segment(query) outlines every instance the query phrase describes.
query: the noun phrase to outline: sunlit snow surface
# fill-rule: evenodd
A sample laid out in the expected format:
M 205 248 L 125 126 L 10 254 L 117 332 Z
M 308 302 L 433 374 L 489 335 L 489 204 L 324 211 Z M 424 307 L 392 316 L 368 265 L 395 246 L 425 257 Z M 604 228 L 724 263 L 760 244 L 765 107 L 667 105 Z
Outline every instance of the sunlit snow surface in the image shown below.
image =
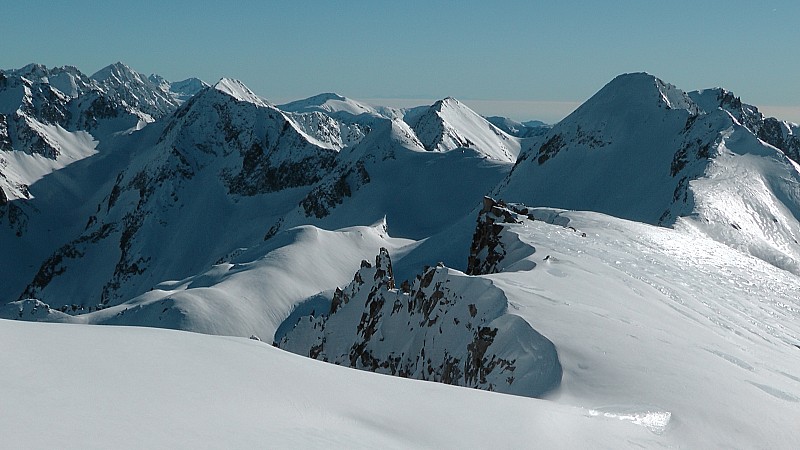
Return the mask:
M 671 412 L 661 411 L 651 411 L 627 413 L 611 412 L 607 411 L 603 412 L 595 410 L 590 410 L 589 413 L 592 416 L 602 416 L 607 418 L 618 419 L 624 421 L 629 421 L 637 425 L 643 426 L 658 434 L 662 434 L 666 428 L 669 422 L 671 416 Z
M 234 80 L 223 79 L 194 103 L 200 119 L 170 128 L 160 121 L 110 144 L 98 135 L 45 127 L 62 145 L 62 159 L 52 163 L 24 155 L 4 157 L 14 183 L 38 181 L 31 191 L 44 220 L 32 221 L 25 240 L 3 240 L 1 287 L 16 297 L 50 251 L 81 232 L 88 216 L 104 210 L 111 219 L 128 213 L 121 205 L 137 199 L 133 190 L 113 207 L 105 199 L 120 171 L 142 169 L 170 154 L 154 144 L 165 129 L 189 148 L 210 142 L 212 150 L 225 147 L 221 123 L 212 112 L 230 107 L 232 124 L 241 129 L 287 130 L 311 154 L 334 148 L 342 161 L 383 161 L 367 167 L 372 181 L 312 226 L 297 205 L 305 194 L 298 189 L 232 200 L 217 178 L 218 169 L 240 165 L 237 148 L 229 148 L 228 158 L 198 152 L 186 153 L 209 164 L 180 195 L 190 200 L 166 212 L 158 210 L 174 200 L 167 195 L 144 215 L 170 224 L 153 223 L 145 241 L 156 249 L 151 272 L 113 307 L 73 317 L 31 300 L 6 304 L 0 312 L 6 318 L 174 328 L 238 337 L 228 338 L 162 330 L 0 322 L 0 448 L 263 448 L 268 447 L 425 448 L 629 448 L 796 448 L 800 410 L 800 290 L 798 252 L 800 184 L 797 165 L 748 134 L 723 111 L 697 120 L 687 143 L 713 129 L 713 158 L 690 167 L 686 180 L 693 201 L 674 205 L 677 179 L 668 172 L 694 107 L 676 89 L 641 74 L 628 77 L 548 133 L 578 143 L 541 163 L 531 154 L 495 192 L 506 200 L 599 211 L 656 224 L 669 204 L 677 220 L 671 230 L 594 213 L 534 208 L 536 220 L 508 226 L 503 241 L 507 246 L 500 273 L 482 276 L 503 292 L 509 313 L 521 317 L 555 345 L 564 374 L 559 387 L 540 399 L 495 394 L 358 372 L 301 358 L 271 347 L 272 334 L 312 299 L 322 305 L 332 289 L 351 280 L 362 259 L 372 259 L 380 247 L 389 248 L 398 277 L 410 277 L 437 261 L 464 270 L 479 198 L 510 170 L 521 143 L 493 131 L 465 107 L 429 108 L 430 121 L 367 120 L 371 133 L 331 146 Z M 115 264 L 118 241 L 107 241 L 93 250 L 107 260 L 80 259 L 70 266 L 68 288 L 53 286 L 50 302 L 82 302 L 92 286 L 106 283 L 101 269 Z M 325 96 L 298 106 L 353 115 L 362 110 L 353 102 Z M 288 145 L 275 154 L 281 161 L 304 156 Z M 440 153 L 425 150 L 421 137 L 445 144 Z M 262 238 L 277 220 L 281 230 L 265 242 Z M 79 158 L 55 176 L 42 176 Z M 218 211 L 216 222 L 205 220 L 209 211 Z M 266 342 L 245 340 L 256 333 Z M 476 133 L 449 133 L 463 127 Z
M 643 428 L 614 418 L 593 417 L 583 409 L 544 401 L 361 372 L 296 356 L 259 341 L 146 328 L 106 327 L 0 321 L 0 338 L 3 348 L 0 376 L 0 431 L 3 449 L 61 449 L 224 448 L 229 449 L 294 448 L 400 449 L 411 448 L 524 448 L 539 446 L 547 448 L 583 448 L 589 443 L 595 448 L 619 448 L 633 444 L 648 446 L 657 445 L 657 437 Z
M 68 405 L 52 374 L 59 373 L 59 379 L 92 380 L 92 399 L 123 390 L 127 396 L 108 407 L 134 428 L 158 431 L 147 442 L 178 444 L 160 421 L 142 413 L 150 401 L 168 404 L 171 415 L 182 419 L 174 426 L 190 435 L 201 431 L 212 442 L 238 444 L 260 430 L 280 444 L 411 447 L 491 445 L 572 448 L 678 447 L 693 448 L 794 448 L 800 408 L 800 286 L 795 275 L 711 239 L 683 231 L 650 226 L 598 214 L 538 208 L 531 211 L 537 220 L 507 226 L 508 255 L 500 273 L 485 276 L 506 294 L 510 314 L 519 315 L 555 344 L 564 373 L 560 387 L 542 400 L 480 392 L 353 371 L 288 355 L 264 344 L 252 349 L 239 340 L 112 327 L 23 328 L 42 325 L 0 323 L 15 363 L 0 383 L 3 398 L 22 398 L 46 385 L 48 392 L 22 414 L 0 420 L 1 426 L 30 431 L 41 408 L 73 415 L 82 410 L 88 419 L 108 423 L 90 404 Z M 193 279 L 198 293 L 247 288 L 267 266 L 243 263 L 237 275 L 216 277 L 214 270 Z M 353 230 L 315 233 L 314 246 L 327 255 L 369 247 L 346 240 Z M 303 263 L 297 251 L 307 240 L 290 240 L 280 251 L 285 264 Z M 181 304 L 188 314 L 200 317 L 206 309 L 198 299 Z M 275 318 L 290 311 L 285 298 L 276 311 Z M 395 260 L 407 257 L 409 248 L 397 246 Z M 174 366 L 173 359 L 193 368 L 189 372 Z M 274 288 L 290 281 L 275 279 Z M 66 376 L 56 367 L 71 367 Z
M 537 249 L 525 261 L 506 261 L 505 272 L 488 276 L 508 295 L 511 311 L 527 319 L 533 327 L 556 344 L 565 374 L 560 389 L 548 399 L 587 408 L 591 413 L 640 425 L 668 439 L 695 447 L 753 447 L 792 448 L 785 434 L 800 422 L 800 319 L 800 282 L 795 275 L 777 268 L 760 259 L 699 235 L 621 220 L 594 213 L 539 209 L 532 212 L 538 217 L 568 226 L 554 226 L 540 220 L 509 226 L 523 244 Z M 536 263 L 534 269 L 515 270 Z

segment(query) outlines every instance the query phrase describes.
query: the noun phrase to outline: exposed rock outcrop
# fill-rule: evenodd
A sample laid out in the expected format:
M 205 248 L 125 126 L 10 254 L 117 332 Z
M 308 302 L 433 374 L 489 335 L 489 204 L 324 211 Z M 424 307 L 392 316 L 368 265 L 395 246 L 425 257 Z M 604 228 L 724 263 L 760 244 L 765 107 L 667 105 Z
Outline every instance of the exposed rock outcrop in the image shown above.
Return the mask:
M 561 379 L 561 368 L 554 345 L 519 317 L 508 313 L 505 294 L 488 280 L 468 276 L 443 266 L 427 268 L 410 284 L 404 282 L 398 290 L 393 274 L 391 260 L 386 249 L 381 249 L 374 266 L 365 260 L 349 285 L 335 291 L 329 314 L 320 316 L 305 316 L 275 345 L 292 352 L 341 365 L 381 373 L 526 396 L 537 396 L 557 386 Z
M 307 217 L 323 218 L 330 214 L 333 209 L 338 205 L 342 204 L 346 197 L 351 197 L 356 190 L 370 182 L 370 177 L 362 161 L 359 161 L 346 169 L 340 169 L 338 177 L 333 178 L 326 183 L 322 183 L 310 191 L 309 193 L 300 203 Z
M 498 272 L 498 265 L 506 255 L 505 246 L 500 237 L 505 224 L 521 223 L 524 217 L 534 221 L 533 215 L 529 215 L 529 210 L 522 205 L 507 204 L 501 200 L 497 201 L 489 197 L 484 197 L 482 209 L 478 216 L 476 228 L 471 246 L 466 273 L 472 275 L 488 274 Z

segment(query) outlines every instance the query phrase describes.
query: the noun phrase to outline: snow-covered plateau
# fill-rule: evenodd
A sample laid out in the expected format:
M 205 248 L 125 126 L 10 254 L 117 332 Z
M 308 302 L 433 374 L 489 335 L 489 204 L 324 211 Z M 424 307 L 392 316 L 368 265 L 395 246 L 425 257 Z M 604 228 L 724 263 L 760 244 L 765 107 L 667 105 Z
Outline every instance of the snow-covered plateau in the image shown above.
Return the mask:
M 687 93 L 647 73 L 619 75 L 564 120 L 551 126 L 479 115 L 453 97 L 406 110 L 367 105 L 330 92 L 280 106 L 263 99 L 237 80 L 171 82 L 116 63 L 88 77 L 73 67 L 49 68 L 39 65 L 0 71 L 0 394 L 0 443 L 11 448 L 244 448 L 332 446 L 338 448 L 797 448 L 800 427 L 800 127 L 768 116 L 722 88 Z

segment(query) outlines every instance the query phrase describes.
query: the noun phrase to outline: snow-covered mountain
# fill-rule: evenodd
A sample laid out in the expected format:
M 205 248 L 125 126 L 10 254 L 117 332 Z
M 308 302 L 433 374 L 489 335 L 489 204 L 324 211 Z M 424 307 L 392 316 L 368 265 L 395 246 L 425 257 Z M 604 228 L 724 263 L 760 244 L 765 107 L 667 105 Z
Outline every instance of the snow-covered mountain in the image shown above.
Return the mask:
M 415 132 L 427 151 L 448 151 L 458 148 L 472 148 L 490 158 L 502 161 L 514 162 L 520 150 L 520 144 L 518 139 L 504 132 L 462 103 L 454 98 L 448 97 L 435 103 L 426 109 L 417 109 L 405 115 L 404 119 Z
M 795 162 L 790 159 L 795 140 L 792 126 L 774 119 L 768 120 L 730 95 L 715 91 L 688 94 L 650 75 L 639 73 L 619 76 L 551 130 L 540 145 L 529 147 L 522 152 L 511 174 L 495 191 L 497 195 L 535 205 L 545 205 L 578 210 L 593 210 L 636 221 L 678 227 L 704 234 L 755 255 L 781 268 L 800 274 L 800 246 L 796 243 L 800 232 L 800 176 Z M 763 135 L 784 148 L 778 148 L 759 138 L 759 130 L 777 130 L 781 132 L 761 131 Z
M 157 118 L 172 113 L 193 89 L 197 92 L 199 80 L 189 80 L 177 85 L 181 90 L 173 92 L 168 89 L 173 85 L 161 79 L 167 86 L 158 86 L 120 62 L 100 70 L 89 78 L 74 67 L 68 66 L 49 69 L 42 65 L 31 64 L 20 69 L 0 72 L 0 149 L 3 153 L 0 175 L 2 199 L 29 198 L 28 186 L 46 174 L 93 154 L 96 141 L 118 132 L 138 129 Z
M 179 102 L 160 86 L 155 84 L 142 74 L 135 71 L 124 64 L 118 62 L 99 70 L 91 76 L 106 92 L 128 105 L 133 106 L 155 119 L 162 117 L 177 108 Z
M 784 431 L 800 420 L 800 390 L 793 374 L 799 371 L 800 179 L 797 126 L 767 117 L 723 88 L 687 93 L 648 74 L 621 74 L 560 123 L 527 135 L 512 121 L 483 118 L 454 98 L 407 110 L 373 107 L 330 93 L 276 107 L 233 78 L 209 86 L 195 79 L 174 83 L 115 64 L 90 77 L 71 67 L 49 69 L 35 65 L 0 73 L 0 301 L 0 318 L 20 320 L 146 326 L 242 337 L 253 335 L 299 354 L 364 370 L 545 399 L 487 395 L 496 408 L 555 418 L 533 442 L 558 443 L 560 420 L 597 433 L 607 446 L 790 447 Z M 292 398 L 311 377 L 334 380 L 333 385 L 374 386 L 395 393 L 419 384 L 329 367 L 272 349 L 258 368 L 291 365 L 264 377 L 267 386 L 286 373 L 279 398 Z M 71 327 L 27 327 L 2 321 L 0 330 L 27 343 L 37 333 L 84 346 L 86 339 L 108 340 L 109 349 L 123 340 L 173 339 L 174 334 L 123 329 L 70 338 Z M 346 428 L 330 435 L 349 439 L 352 430 L 371 426 L 374 407 L 357 403 Z M 36 373 L 53 355 L 20 343 L 12 347 L 48 355 L 39 364 L 21 357 L 2 387 L 19 373 Z M 412 422 L 429 423 L 442 414 L 405 403 L 399 410 Z M 441 441 L 438 434 L 416 441 L 379 431 L 376 439 L 405 447 Z M 474 394 L 424 385 L 421 390 L 468 403 Z M 243 347 L 208 338 L 202 342 L 246 356 Z M 311 409 L 340 417 L 338 406 L 313 404 Z M 110 376 L 95 388 L 107 394 L 117 381 Z M 174 339 L 177 353 L 201 341 Z M 470 421 L 461 413 L 449 416 L 458 427 Z M 175 412 L 193 407 L 174 397 Z M 98 365 L 82 355 L 76 368 Z M 508 430 L 530 421 L 504 420 Z M 566 446 L 586 446 L 586 434 Z M 306 431 L 313 425 L 285 419 Z M 139 354 L 130 362 L 155 363 Z M 158 361 L 175 357 L 166 349 Z M 255 367 L 229 359 L 237 367 Z
M 156 74 L 151 74 L 148 78 L 148 80 L 158 86 L 162 91 L 170 93 L 176 99 L 182 103 L 186 101 L 209 85 L 200 79 L 192 77 L 181 81 L 171 82 Z
M 448 225 L 455 210 L 464 215 L 471 210 L 475 198 L 479 198 L 506 174 L 511 165 L 491 161 L 470 150 L 454 153 L 427 153 L 411 131 L 401 120 L 370 116 L 368 122 L 342 122 L 320 113 L 285 113 L 234 80 L 225 79 L 199 93 L 167 119 L 147 128 L 160 130 L 159 135 L 131 136 L 128 140 L 144 141 L 143 148 L 116 177 L 104 197 L 97 199 L 96 210 L 86 219 L 84 231 L 51 253 L 20 291 L 18 299 L 35 297 L 58 309 L 71 309 L 76 303 L 78 313 L 121 303 L 146 292 L 164 280 L 182 279 L 202 271 L 240 247 L 250 247 L 283 230 L 310 223 L 336 228 L 377 222 L 386 216 L 399 236 L 421 238 Z M 334 130 L 359 130 L 359 139 L 336 141 L 320 131 L 306 133 L 308 115 L 324 117 Z M 476 181 L 456 199 L 451 193 L 467 176 Z M 364 208 L 365 202 L 383 205 L 379 208 Z M 432 201 L 418 202 L 421 195 L 429 196 Z M 196 233 L 198 223 L 203 223 L 203 233 Z M 436 206 L 449 200 L 449 209 Z
M 352 99 L 347 98 L 334 93 L 325 93 L 281 105 L 278 107 L 283 111 L 300 113 L 307 112 L 322 112 L 334 116 L 342 114 L 342 113 L 353 116 L 357 116 L 362 114 L 375 115 L 379 115 L 376 109 Z
M 149 136 L 150 144 L 116 176 L 113 186 L 100 201 L 81 234 L 60 248 L 43 264 L 23 292 L 23 297 L 35 296 L 56 306 L 71 305 L 77 297 L 82 307 L 112 304 L 145 291 L 169 275 L 180 278 L 193 274 L 212 263 L 244 240 L 249 243 L 259 241 L 270 224 L 269 217 L 297 204 L 302 195 L 295 188 L 312 184 L 320 179 L 324 170 L 333 166 L 336 152 L 320 146 L 296 127 L 286 116 L 236 81 L 225 79 L 196 95 L 163 124 L 161 134 Z M 224 235 L 227 227 L 235 227 L 239 232 L 230 235 L 228 240 L 218 241 L 211 236 Z M 263 213 L 273 204 L 273 215 Z M 181 258 L 163 257 L 165 251 Z M 197 233 L 198 220 L 202 221 L 202 232 Z M 75 277 L 70 273 L 82 271 L 84 276 Z

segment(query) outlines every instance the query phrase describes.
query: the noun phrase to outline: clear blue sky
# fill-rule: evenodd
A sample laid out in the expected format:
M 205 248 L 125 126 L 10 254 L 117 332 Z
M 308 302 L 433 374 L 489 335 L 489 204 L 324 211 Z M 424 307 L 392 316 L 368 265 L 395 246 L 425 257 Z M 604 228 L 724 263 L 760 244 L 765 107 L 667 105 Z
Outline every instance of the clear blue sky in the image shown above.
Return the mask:
M 48 66 L 73 65 L 89 74 L 113 62 L 122 61 L 144 74 L 158 73 L 172 81 L 197 76 L 211 83 L 224 76 L 240 79 L 258 94 L 278 103 L 330 91 L 358 99 L 435 99 L 453 95 L 486 114 L 503 113 L 518 119 L 539 118 L 553 121 L 567 112 L 549 113 L 540 108 L 567 109 L 589 97 L 617 74 L 645 70 L 685 90 L 722 86 L 768 112 L 781 111 L 783 118 L 800 121 L 800 30 L 800 3 L 795 0 L 661 1 L 450 1 L 243 1 L 237 2 L 143 1 L 78 1 L 0 0 L 0 68 L 17 68 L 34 61 Z

